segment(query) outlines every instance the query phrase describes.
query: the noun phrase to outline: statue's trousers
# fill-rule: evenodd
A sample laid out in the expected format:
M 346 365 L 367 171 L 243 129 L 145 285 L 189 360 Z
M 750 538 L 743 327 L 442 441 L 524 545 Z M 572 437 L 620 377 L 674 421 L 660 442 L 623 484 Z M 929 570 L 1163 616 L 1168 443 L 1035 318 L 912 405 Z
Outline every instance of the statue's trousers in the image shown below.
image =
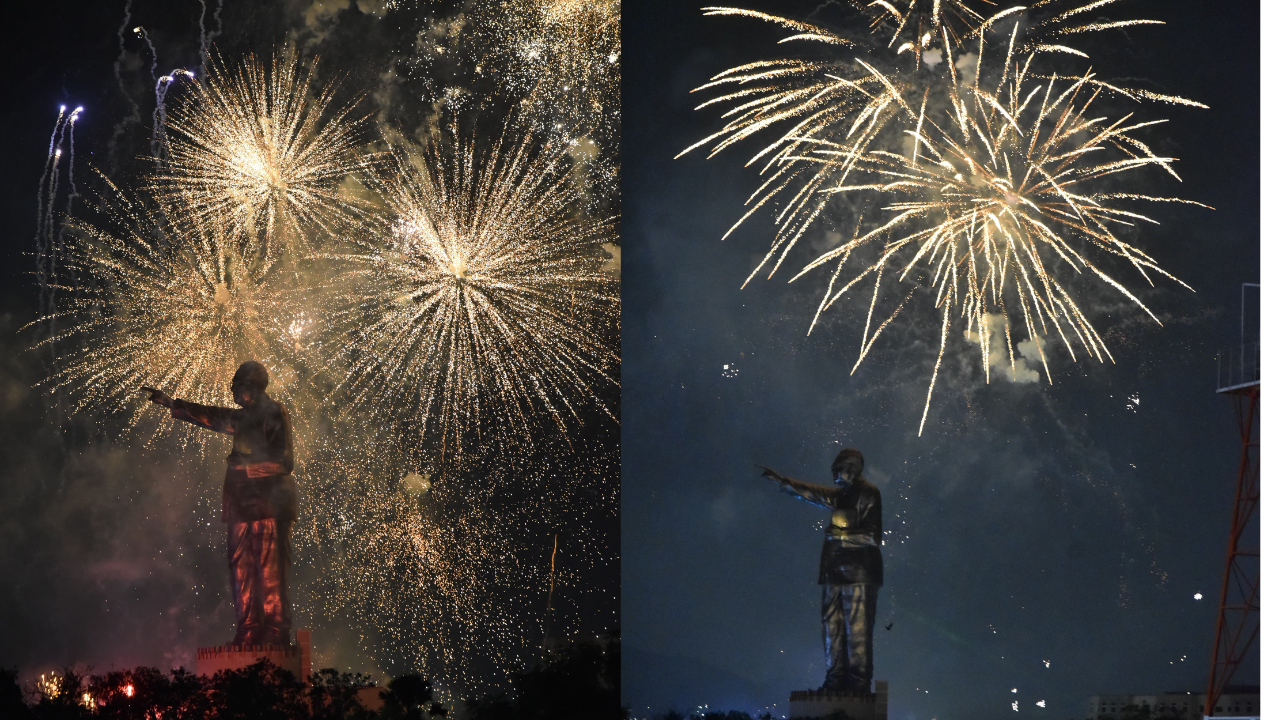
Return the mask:
M 876 604 L 879 586 L 872 584 L 824 584 L 823 589 L 822 607 L 824 648 L 828 668 L 823 688 L 834 690 L 850 690 L 870 693 L 873 674 L 872 634 L 875 624 Z
M 291 614 L 286 581 L 289 563 L 288 524 L 270 518 L 244 522 L 228 522 L 228 560 L 238 629 L 234 642 L 239 645 L 270 644 L 290 644 Z

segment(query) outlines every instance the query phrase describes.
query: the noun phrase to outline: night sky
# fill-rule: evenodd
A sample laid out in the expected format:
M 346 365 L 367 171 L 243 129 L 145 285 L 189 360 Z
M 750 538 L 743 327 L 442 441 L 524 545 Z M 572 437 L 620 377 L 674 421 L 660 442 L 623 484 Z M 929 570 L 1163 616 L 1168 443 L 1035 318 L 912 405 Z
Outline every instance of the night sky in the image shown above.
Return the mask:
M 889 681 L 892 719 L 1082 718 L 1089 694 L 1204 690 L 1239 448 L 1230 403 L 1214 393 L 1217 352 L 1240 341 L 1241 282 L 1259 282 L 1259 16 L 1255 3 L 1122 0 L 1114 17 L 1156 17 L 1169 23 L 1085 41 L 1105 74 L 1206 103 L 1210 110 L 1144 104 L 1141 113 L 1171 120 L 1148 135 L 1158 153 L 1175 156 L 1182 184 L 1153 173 L 1150 192 L 1193 199 L 1215 207 L 1161 206 L 1151 210 L 1162 225 L 1142 227 L 1139 244 L 1195 291 L 1122 274 L 1163 326 L 1113 292 L 1082 293 L 1116 363 L 1051 356 L 1054 383 L 982 382 L 975 348 L 953 337 L 922 438 L 915 435 L 938 339 L 930 313 L 899 324 L 852 378 L 864 304 L 839 304 L 805 335 L 822 282 L 757 279 L 739 289 L 773 236 L 767 221 L 750 222 L 724 242 L 757 178 L 742 166 L 759 145 L 745 144 L 715 157 L 674 155 L 720 126 L 689 92 L 720 70 L 777 53 L 778 31 L 746 18 L 701 18 L 698 1 L 626 0 L 623 27 L 622 247 L 625 256 L 622 425 L 593 424 L 588 445 L 622 450 L 622 599 L 625 701 L 640 719 L 671 708 L 786 712 L 787 694 L 822 682 L 816 567 L 827 513 L 783 495 L 753 467 L 763 463 L 796 478 L 826 483 L 832 458 L 842 446 L 860 447 L 885 501 L 885 572 L 876 638 L 876 678 Z M 54 425 L 37 381 L 46 374 L 26 326 L 37 314 L 33 268 L 37 184 L 59 104 L 86 106 L 77 128 L 77 179 L 86 183 L 90 164 L 116 176 L 138 171 L 150 139 L 151 85 L 142 44 L 127 30 L 122 56 L 116 29 L 144 24 L 157 44 L 160 72 L 198 65 L 200 0 L 134 0 L 127 25 L 119 2 L 22 3 L 6 12 L 0 133 L 0 436 L 0 667 L 18 667 L 24 679 L 73 662 L 99 670 L 191 663 L 195 646 L 226 641 L 230 616 L 220 527 L 197 522 L 219 490 L 220 463 L 186 476 L 160 453 L 118 444 L 88 418 Z M 320 75 L 343 75 L 340 99 L 364 94 L 363 108 L 413 134 L 456 69 L 447 63 L 389 73 L 388 58 L 414 45 L 418 26 L 390 23 L 369 0 L 226 1 L 216 45 L 226 55 L 269 50 L 287 38 L 320 59 Z M 605 538 L 593 552 L 613 561 L 578 567 L 578 590 L 561 599 L 578 630 L 608 631 L 618 610 L 616 512 L 609 508 L 587 536 Z M 326 622 L 312 614 L 304 590 L 294 624 L 330 633 L 317 661 L 380 674 L 405 668 L 393 655 L 371 656 L 355 622 Z M 801 17 L 817 3 L 756 0 L 740 6 Z M 1257 295 L 1249 295 L 1245 335 L 1257 339 Z M 1256 658 L 1234 682 L 1258 683 Z M 128 97 L 140 107 L 140 122 L 125 123 Z M 545 538 L 528 538 L 530 554 L 541 557 Z M 502 109 L 475 107 L 473 116 L 502 117 Z M 450 4 L 421 2 L 443 20 Z M 206 31 L 212 31 L 215 0 L 207 0 Z M 807 258 L 819 244 L 805 239 L 798 249 Z M 300 587 L 317 579 L 299 564 Z
M 823 672 L 816 574 L 826 512 L 781 494 L 752 465 L 762 463 L 796 478 L 827 483 L 831 459 L 845 445 L 861 449 L 885 503 L 885 572 L 876 633 L 876 677 L 889 683 L 891 719 L 1082 718 L 1090 694 L 1204 691 L 1240 446 L 1230 404 L 1214 393 L 1218 349 L 1240 344 L 1241 283 L 1259 281 L 1259 21 L 1257 4 L 1126 0 L 1101 18 L 1155 17 L 1169 23 L 1082 40 L 1104 74 L 1206 103 L 1209 110 L 1143 104 L 1139 112 L 1171 121 L 1148 135 L 1158 153 L 1175 156 L 1182 183 L 1152 175 L 1144 191 L 1195 199 L 1217 209 L 1163 206 L 1153 211 L 1162 224 L 1141 228 L 1138 243 L 1196 292 L 1122 273 L 1164 327 L 1106 289 L 1081 293 L 1116 363 L 1072 362 L 1059 347 L 1050 360 L 1055 384 L 982 380 L 979 352 L 953 334 L 923 436 L 915 435 L 937 349 L 936 320 L 900 323 L 852 378 L 866 300 L 836 306 L 805 336 L 826 276 L 785 282 L 814 252 L 829 224 L 801 240 L 791 272 L 740 287 L 773 236 L 768 220 L 753 220 L 722 242 L 758 178 L 742 165 L 763 143 L 744 143 L 714 158 L 674 155 L 719 128 L 717 111 L 696 111 L 691 89 L 736 64 L 779 55 L 780 31 L 746 18 L 702 18 L 693 2 L 629 3 L 624 33 L 630 71 L 624 77 L 624 333 L 623 546 L 624 698 L 638 718 L 675 708 L 787 712 L 788 692 L 819 686 Z M 738 5 L 802 19 L 817 3 L 756 1 Z M 1246 340 L 1258 336 L 1255 290 L 1247 302 Z M 1236 683 L 1258 683 L 1257 649 Z
M 119 440 L 119 419 L 90 414 L 54 416 L 49 395 L 32 386 L 45 376 L 47 356 L 27 350 L 43 331 L 23 327 L 38 315 L 34 253 L 38 186 L 59 104 L 85 107 L 75 129 L 76 178 L 82 201 L 96 187 L 91 168 L 129 185 L 150 166 L 151 114 L 155 107 L 150 52 L 132 28 L 143 25 L 156 46 L 157 76 L 178 68 L 198 68 L 202 18 L 209 43 L 233 66 L 249 51 L 263 57 L 287 42 L 314 66 L 317 79 L 339 81 L 334 106 L 356 101 L 356 114 L 418 142 L 448 117 L 483 139 L 500 132 L 518 98 L 493 75 L 468 76 L 466 3 L 368 0 L 207 0 L 119 0 L 6 5 L 0 118 L 0 252 L 0 425 L 0 626 L 0 667 L 18 668 L 22 681 L 71 664 L 98 672 L 141 666 L 194 668 L 195 647 L 224 643 L 234 634 L 222 527 L 217 518 L 224 450 L 202 468 L 175 462 L 176 447 Z M 556 611 L 544 628 L 545 591 L 498 601 L 522 604 L 501 618 L 519 629 L 519 646 L 499 650 L 516 667 L 537 657 L 544 637 L 602 634 L 618 629 L 618 422 L 589 408 L 565 437 L 554 427 L 514 453 L 524 464 L 472 469 L 473 481 L 504 488 L 501 502 L 553 508 L 513 543 L 529 576 L 542 578 L 558 532 Z M 294 628 L 313 629 L 317 665 L 368 672 L 378 680 L 414 669 L 432 674 L 366 616 L 322 614 L 326 556 L 299 540 L 295 529 Z M 605 186 L 586 211 L 603 217 L 617 214 L 616 185 Z M 483 673 L 501 687 L 501 673 L 476 652 Z M 62 213 L 69 188 L 65 166 L 56 210 Z M 616 415 L 617 385 L 600 389 Z M 446 114 L 441 98 L 450 93 L 458 99 Z M 170 104 L 181 98 L 180 82 L 169 93 Z M 300 479 L 305 514 L 308 480 Z M 496 500 L 489 516 L 502 517 Z M 573 508 L 563 498 L 578 492 Z

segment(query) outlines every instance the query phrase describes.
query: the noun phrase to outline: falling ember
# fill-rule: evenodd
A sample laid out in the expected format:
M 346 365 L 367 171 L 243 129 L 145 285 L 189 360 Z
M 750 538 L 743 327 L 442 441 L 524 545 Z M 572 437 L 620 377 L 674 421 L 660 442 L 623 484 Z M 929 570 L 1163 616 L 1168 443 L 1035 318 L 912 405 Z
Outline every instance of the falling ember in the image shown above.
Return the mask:
M 617 382 L 610 373 L 617 363 L 616 343 L 610 339 L 618 316 L 617 282 L 604 271 L 601 245 L 617 237 L 612 223 L 583 220 L 574 215 L 572 181 L 563 152 L 534 149 L 531 136 L 482 149 L 455 138 L 429 148 L 425 160 L 397 152 L 397 174 L 379 183 L 394 216 L 359 239 L 353 253 L 321 255 L 339 269 L 333 287 L 354 289 L 334 295 L 332 357 L 344 363 L 356 358 L 340 382 L 353 411 L 403 418 L 422 438 L 434 437 L 451 452 L 460 452 L 464 434 L 512 439 L 527 436 L 536 416 L 551 417 L 563 430 L 583 405 L 605 408 L 595 388 Z
M 574 128 L 602 133 L 617 132 L 616 116 L 608 111 L 619 104 L 620 78 L 618 62 L 621 55 L 620 32 L 621 0 L 499 0 L 477 15 L 477 30 L 486 40 L 486 56 L 480 59 L 481 65 L 501 67 L 500 80 L 522 97 L 522 106 L 528 115 L 545 121 L 558 120 L 560 130 L 566 123 Z
M 928 36 L 942 51 L 943 72 L 924 75 L 877 66 L 859 57 L 851 64 L 790 60 L 756 62 L 721 73 L 700 89 L 740 87 L 703 104 L 732 103 L 724 129 L 684 151 L 713 143 L 711 155 L 780 123 L 793 128 L 751 160 L 764 159 L 764 182 L 749 201 L 749 210 L 729 232 L 766 204 L 781 203 L 773 245 L 747 281 L 767 267 L 771 276 L 834 197 L 864 206 L 863 215 L 847 240 L 804 265 L 792 281 L 820 268 L 829 272 L 825 293 L 809 325 L 863 279 L 873 286 L 854 372 L 877 340 L 913 297 L 931 296 L 940 320 L 937 352 L 917 434 L 922 434 L 949 336 L 956 327 L 981 338 L 984 372 L 990 381 L 991 316 L 1006 316 L 1004 346 L 1014 368 L 1014 311 L 1021 315 L 1020 339 L 1034 346 L 1051 384 L 1045 341 L 1058 340 L 1074 361 L 1079 353 L 1103 361 L 1113 357 L 1069 286 L 1089 278 L 1118 292 L 1159 322 L 1154 313 L 1103 267 L 1103 261 L 1128 264 L 1150 285 L 1157 274 L 1185 286 L 1121 236 L 1129 226 L 1156 222 L 1134 206 L 1146 202 L 1198 203 L 1169 197 L 1115 191 L 1116 182 L 1136 182 L 1138 169 L 1156 168 L 1179 180 L 1170 158 L 1156 155 L 1140 138 L 1139 131 L 1162 122 L 1100 117 L 1092 110 L 1103 91 L 1139 100 L 1144 96 L 1102 82 L 1092 73 L 1069 78 L 1032 73 L 1035 52 L 1021 59 L 1015 23 L 1001 52 L 988 50 L 985 29 L 999 13 L 973 30 L 971 64 L 961 65 L 961 42 L 946 28 Z M 747 14 L 786 26 L 800 39 L 851 49 L 854 43 L 815 26 L 748 11 L 712 7 L 707 14 Z M 906 290 L 872 326 L 885 277 L 897 280 Z

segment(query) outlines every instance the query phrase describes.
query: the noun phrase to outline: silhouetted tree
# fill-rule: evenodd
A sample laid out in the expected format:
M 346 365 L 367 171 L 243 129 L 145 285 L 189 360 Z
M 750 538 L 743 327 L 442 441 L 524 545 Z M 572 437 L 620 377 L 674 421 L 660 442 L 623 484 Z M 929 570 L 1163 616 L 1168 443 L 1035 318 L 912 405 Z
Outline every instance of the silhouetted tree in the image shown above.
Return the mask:
M 214 716 L 222 720 L 294 720 L 307 717 L 305 686 L 295 678 L 292 673 L 262 659 L 252 665 L 236 670 L 223 670 L 215 674 L 209 684 Z
M 364 674 L 347 672 L 341 673 L 334 669 L 324 669 L 311 675 L 308 696 L 310 700 L 311 720 L 372 720 L 378 714 L 366 709 L 359 703 L 358 692 L 360 688 L 374 685 L 370 677 Z
M 0 668 L 0 717 L 16 720 L 25 720 L 32 716 L 23 697 L 23 693 L 18 683 L 18 673 L 16 669 Z
M 83 702 L 85 687 L 85 673 L 72 667 L 66 667 L 58 678 L 55 687 L 50 690 L 36 689 L 33 694 L 36 699 L 35 705 L 31 707 L 32 715 L 40 720 L 77 720 L 90 717 L 90 710 Z
M 433 689 L 430 681 L 426 680 L 422 675 L 414 673 L 399 677 L 391 681 L 386 689 L 379 694 L 384 703 L 379 717 L 391 720 L 424 720 L 424 705 L 426 714 L 432 717 L 445 717 L 446 713 L 445 709 L 433 699 Z
M 620 637 L 615 633 L 604 639 L 588 639 L 559 643 L 552 648 L 542 662 L 512 677 L 514 696 L 491 695 L 467 703 L 468 713 L 473 720 L 602 720 L 626 718 L 628 713 L 621 703 L 620 686 Z

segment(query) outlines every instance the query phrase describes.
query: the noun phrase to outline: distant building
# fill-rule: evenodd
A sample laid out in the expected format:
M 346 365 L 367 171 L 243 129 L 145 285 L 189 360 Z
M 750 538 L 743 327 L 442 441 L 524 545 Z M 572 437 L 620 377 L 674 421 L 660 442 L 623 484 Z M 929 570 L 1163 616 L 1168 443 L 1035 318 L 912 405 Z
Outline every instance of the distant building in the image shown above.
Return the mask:
M 1154 720 L 1165 718 L 1184 718 L 1188 720 L 1197 720 L 1204 716 L 1204 693 L 1182 692 L 1167 692 L 1155 695 L 1108 695 L 1090 696 L 1085 720 L 1100 720 L 1107 718 L 1118 720 L 1125 715 L 1124 707 L 1147 708 L 1148 717 Z M 1260 718 L 1260 686 L 1227 686 L 1213 709 L 1214 716 L 1237 718 Z

